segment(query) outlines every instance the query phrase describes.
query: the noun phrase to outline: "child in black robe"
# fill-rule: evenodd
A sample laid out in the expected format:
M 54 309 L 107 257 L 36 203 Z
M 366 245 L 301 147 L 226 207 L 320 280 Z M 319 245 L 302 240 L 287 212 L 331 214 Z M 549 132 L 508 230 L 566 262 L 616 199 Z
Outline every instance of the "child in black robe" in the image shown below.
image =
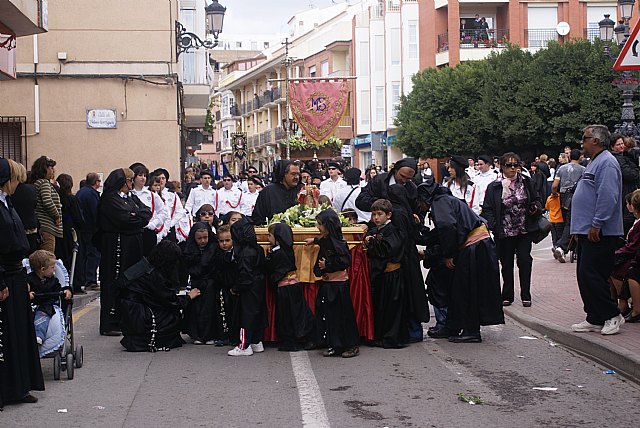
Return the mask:
M 264 267 L 264 251 L 258 244 L 253 225 L 247 218 L 245 216 L 231 225 L 231 235 L 233 242 L 233 259 L 237 267 L 237 274 L 230 292 L 238 296 L 238 315 L 240 331 L 239 344 L 227 353 L 231 356 L 246 356 L 265 351 L 262 342 L 263 330 L 267 326 L 264 276 L 262 272 Z
M 238 297 L 231 294 L 231 288 L 237 276 L 237 265 L 233 259 L 233 242 L 229 225 L 223 225 L 218 228 L 218 247 L 215 256 L 214 265 L 216 293 L 220 294 L 220 301 L 219 312 L 217 313 L 218 319 L 219 330 L 222 331 L 224 344 L 236 343 L 235 342 L 239 336 L 238 320 L 235 314 L 237 307 L 237 301 Z
M 302 345 L 310 349 L 314 344 L 309 340 L 315 329 L 315 320 L 304 296 L 303 285 L 298 281 L 295 256 L 293 247 L 294 239 L 292 229 L 284 223 L 274 223 L 268 227 L 271 248 L 267 255 L 265 269 L 269 276 L 270 283 L 277 288 L 276 293 L 276 330 L 280 344 L 279 351 L 291 352 L 298 351 Z M 311 342 L 304 345 L 305 341 Z
M 221 341 L 222 333 L 217 329 L 216 316 L 218 312 L 216 302 L 218 295 L 215 290 L 213 272 L 214 257 L 217 249 L 217 240 L 209 224 L 204 222 L 198 222 L 191 228 L 183 256 L 183 262 L 190 276 L 190 287 L 200 289 L 201 297 L 190 302 L 185 310 L 183 332 L 189 335 L 197 345 L 204 344 L 211 345 L 216 344 L 214 340 Z M 222 347 L 222 342 L 217 345 Z
M 404 236 L 396 226 L 391 223 L 392 211 L 392 203 L 385 199 L 377 199 L 371 207 L 371 218 L 375 226 L 367 231 L 363 245 L 369 259 L 371 292 L 374 308 L 374 338 L 376 345 L 386 348 L 399 348 L 404 346 L 408 341 L 409 324 L 406 312 L 406 300 L 404 279 L 400 269 L 403 256 Z
M 345 358 L 356 357 L 359 353 L 359 337 L 354 310 L 349 291 L 349 281 L 347 270 L 351 263 L 351 256 L 346 243 L 343 238 L 340 219 L 334 209 L 326 209 L 318 214 L 316 218 L 318 228 L 321 234 L 320 238 L 309 238 L 304 241 L 308 245 L 314 244 L 321 246 L 314 267 L 314 275 L 322 278 L 316 301 L 316 316 L 322 341 L 329 347 L 322 356 L 335 356 L 340 355 Z
M 39 297 L 34 295 L 46 293 L 58 293 L 63 290 L 65 300 L 71 300 L 72 294 L 69 285 L 62 286 L 57 278 L 54 276 L 56 259 L 54 254 L 46 250 L 37 250 L 29 256 L 29 264 L 32 270 L 27 276 L 27 281 L 30 287 L 30 295 L 33 303 L 37 305 L 35 313 L 34 322 L 36 334 L 36 341 L 41 346 L 45 340 L 49 324 L 55 312 L 54 305 L 58 304 L 59 300 L 59 296 L 45 296 Z

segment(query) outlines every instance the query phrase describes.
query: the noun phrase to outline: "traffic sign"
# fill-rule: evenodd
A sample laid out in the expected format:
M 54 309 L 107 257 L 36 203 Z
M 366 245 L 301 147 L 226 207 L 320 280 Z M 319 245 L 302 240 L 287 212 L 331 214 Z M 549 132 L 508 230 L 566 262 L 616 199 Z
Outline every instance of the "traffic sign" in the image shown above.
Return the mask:
M 623 47 L 613 67 L 614 70 L 621 71 L 640 70 L 640 38 L 639 40 L 640 20 L 634 27 L 629 37 Z

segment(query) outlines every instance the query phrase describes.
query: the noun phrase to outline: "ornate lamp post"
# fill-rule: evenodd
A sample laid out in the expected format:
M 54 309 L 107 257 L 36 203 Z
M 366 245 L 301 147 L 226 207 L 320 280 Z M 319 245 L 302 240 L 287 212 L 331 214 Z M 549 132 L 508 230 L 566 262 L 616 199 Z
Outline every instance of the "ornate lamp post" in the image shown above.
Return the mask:
M 223 27 L 224 16 L 227 8 L 219 4 L 217 0 L 213 0 L 211 4 L 205 8 L 207 23 L 207 32 L 213 36 L 214 40 L 208 39 L 202 40 L 195 34 L 191 32 L 187 32 L 185 27 L 179 21 L 175 20 L 176 44 L 176 60 L 182 52 L 190 51 L 188 49 L 198 49 L 202 47 L 206 49 L 212 49 L 218 45 L 218 37 Z
M 605 43 L 605 55 L 612 60 L 616 61 L 611 54 L 609 43 L 615 34 L 616 43 L 622 48 L 629 37 L 629 20 L 632 18 L 635 0 L 619 0 L 621 18 L 621 22 L 616 26 L 614 21 L 610 19 L 609 15 L 604 15 L 604 19 L 599 22 L 600 37 Z M 635 122 L 635 114 L 633 108 L 633 92 L 638 88 L 639 84 L 631 80 L 631 72 L 623 70 L 621 79 L 617 79 L 616 86 L 623 91 L 623 103 L 621 111 L 621 123 L 615 125 L 615 132 L 638 139 L 640 139 L 640 128 Z

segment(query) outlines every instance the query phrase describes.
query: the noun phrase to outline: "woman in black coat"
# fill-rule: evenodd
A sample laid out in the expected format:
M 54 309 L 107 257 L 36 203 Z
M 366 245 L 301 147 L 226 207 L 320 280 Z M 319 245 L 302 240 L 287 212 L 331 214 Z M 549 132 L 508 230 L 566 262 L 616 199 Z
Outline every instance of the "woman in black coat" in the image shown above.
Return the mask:
M 57 258 L 61 259 L 68 271 L 71 272 L 72 256 L 75 243 L 73 235 L 81 230 L 85 227 L 84 217 L 78 200 L 72 192 L 73 184 L 73 180 L 71 176 L 67 174 L 60 174 L 56 180 L 59 186 L 59 190 L 62 207 L 63 238 L 56 241 L 56 249 L 55 253 Z M 73 292 L 83 291 L 80 289 Z
M 97 223 L 98 230 L 94 236 L 94 242 L 101 252 L 100 269 L 101 305 L 100 324 L 100 335 L 120 336 L 119 318 L 116 309 L 116 280 L 121 273 L 142 259 L 143 255 L 142 244 L 142 230 L 148 223 L 152 216 L 151 210 L 134 195 L 130 193 L 133 181 L 133 171 L 126 169 L 117 169 L 111 172 L 104 184 L 104 190 L 99 203 Z
M 23 166 L 11 160 L 0 158 L 0 237 L 0 309 L 0 411 L 5 403 L 12 402 L 34 403 L 38 400 L 28 392 L 32 390 L 45 390 L 35 336 L 33 317 L 30 305 L 25 271 L 22 266 L 22 259 L 28 254 L 29 246 L 22 222 L 12 205 L 11 198 L 19 182 L 26 180 L 26 172 Z
M 634 155 L 628 151 L 625 140 L 626 137 L 619 134 L 612 134 L 610 151 L 619 163 L 622 175 L 622 192 L 621 197 L 624 198 L 638 188 L 640 168 L 634 157 Z M 623 227 L 625 236 L 634 224 L 635 220 L 634 215 L 623 205 L 622 209 L 623 219 Z
M 533 259 L 531 255 L 532 242 L 531 233 L 538 231 L 538 220 L 542 212 L 542 201 L 531 180 L 520 173 L 520 158 L 517 154 L 510 152 L 503 155 L 500 162 L 503 176 L 502 180 L 491 183 L 487 188 L 482 210 L 482 215 L 487 221 L 487 226 L 493 233 L 496 244 L 501 265 L 503 284 L 502 292 L 503 306 L 510 306 L 514 300 L 514 257 L 516 257 L 519 270 L 520 288 L 520 294 L 523 306 L 527 307 L 531 306 L 530 285 Z

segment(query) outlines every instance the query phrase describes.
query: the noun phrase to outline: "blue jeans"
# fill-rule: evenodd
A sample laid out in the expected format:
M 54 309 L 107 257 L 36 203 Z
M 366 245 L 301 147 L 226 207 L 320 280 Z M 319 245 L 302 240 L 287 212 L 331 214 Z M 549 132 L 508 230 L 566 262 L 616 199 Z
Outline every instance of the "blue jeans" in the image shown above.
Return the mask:
M 36 310 L 34 322 L 36 337 L 39 337 L 44 343 L 46 335 L 51 318 L 50 316 L 40 310 Z
M 92 233 L 84 231 L 79 233 L 79 245 L 74 276 L 74 290 L 77 290 L 81 287 L 93 283 L 97 283 L 97 269 L 100 263 L 100 251 L 92 244 Z
M 449 308 L 445 307 L 440 308 L 434 307 L 434 312 L 436 319 L 436 323 L 435 327 L 439 329 L 445 327 L 446 323 L 448 309 Z

